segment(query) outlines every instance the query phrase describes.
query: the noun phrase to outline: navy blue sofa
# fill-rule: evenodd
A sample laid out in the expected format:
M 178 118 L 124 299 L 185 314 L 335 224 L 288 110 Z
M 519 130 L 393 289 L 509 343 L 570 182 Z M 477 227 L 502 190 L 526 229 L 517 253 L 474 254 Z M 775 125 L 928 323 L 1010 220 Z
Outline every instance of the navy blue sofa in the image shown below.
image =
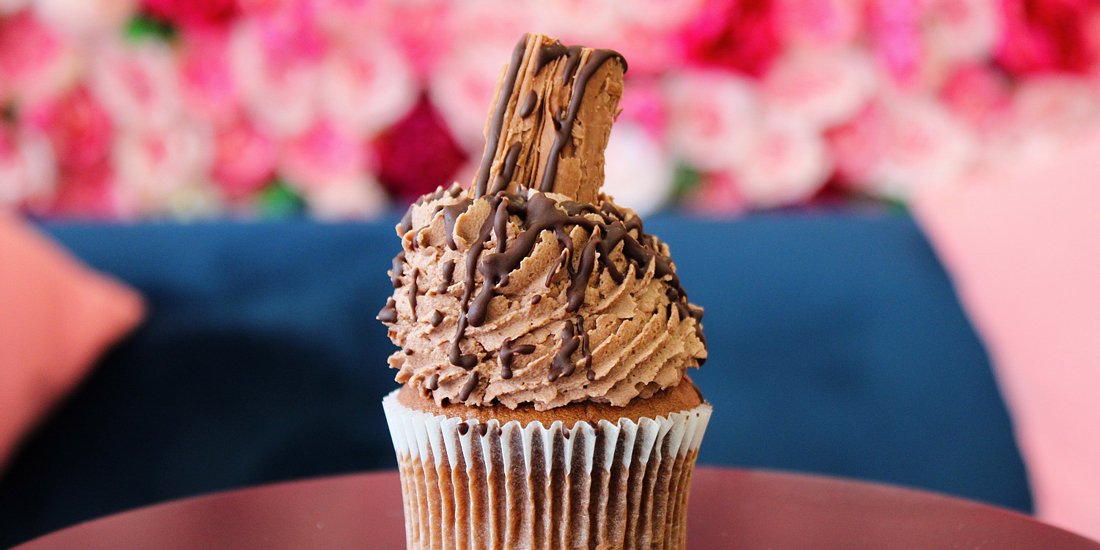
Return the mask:
M 392 348 L 374 317 L 391 288 L 384 272 L 398 245 L 390 223 L 326 225 L 295 221 L 274 223 L 152 224 L 129 225 L 47 224 L 44 229 L 83 260 L 141 290 L 149 304 L 149 319 L 128 339 L 109 352 L 90 377 L 27 442 L 0 481 L 0 547 L 88 518 L 176 497 L 279 480 L 395 466 L 379 400 L 396 386 L 384 360 Z M 706 308 L 705 326 L 712 358 L 693 377 L 716 408 L 700 458 L 703 463 L 798 470 L 883 481 L 945 492 L 1023 510 L 1031 505 L 1024 469 L 985 352 L 959 306 L 945 273 L 912 218 L 896 212 L 844 212 L 763 214 L 728 223 L 658 216 L 646 226 L 669 242 L 690 299 Z

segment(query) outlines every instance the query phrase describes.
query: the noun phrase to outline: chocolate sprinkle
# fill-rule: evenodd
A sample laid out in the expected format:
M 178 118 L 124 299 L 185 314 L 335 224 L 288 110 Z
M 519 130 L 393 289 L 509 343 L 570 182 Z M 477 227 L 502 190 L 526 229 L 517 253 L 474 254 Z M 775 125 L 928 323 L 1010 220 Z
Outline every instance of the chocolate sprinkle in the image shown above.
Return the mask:
M 403 272 L 403 268 L 406 257 L 404 250 L 395 256 L 392 260 L 391 277 L 391 282 L 394 288 L 398 288 L 403 285 L 400 278 Z
M 396 322 L 398 317 L 394 299 L 390 297 L 384 307 L 379 312 L 376 317 L 377 320 L 381 322 L 391 324 Z
M 443 314 L 439 310 L 435 310 L 430 317 L 429 321 L 432 327 L 438 327 L 442 322 L 444 318 Z
M 410 275 L 409 298 L 409 303 L 412 314 L 413 321 L 417 321 L 417 302 L 418 288 L 417 279 L 419 275 L 419 268 L 414 267 Z
M 427 377 L 424 386 L 427 390 L 431 391 L 435 391 L 438 387 L 438 380 L 439 376 L 438 373 L 433 373 Z
M 442 270 L 442 276 L 443 278 L 438 288 L 438 292 L 443 293 L 447 292 L 453 280 L 453 276 L 455 268 L 455 264 L 454 260 L 450 260 L 444 264 Z

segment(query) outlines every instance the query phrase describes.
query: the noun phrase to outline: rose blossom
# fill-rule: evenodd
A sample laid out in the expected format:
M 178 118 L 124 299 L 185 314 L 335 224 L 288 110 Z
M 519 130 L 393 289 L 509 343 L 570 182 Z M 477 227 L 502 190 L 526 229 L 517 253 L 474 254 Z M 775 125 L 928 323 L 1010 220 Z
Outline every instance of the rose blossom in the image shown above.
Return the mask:
M 47 136 L 56 154 L 56 162 L 64 169 L 74 171 L 84 170 L 107 160 L 113 143 L 113 124 L 107 112 L 84 87 L 77 87 L 58 97 L 48 97 L 25 107 L 22 117 L 27 125 L 35 128 Z
M 1100 123 L 1100 94 L 1093 84 L 1076 78 L 1052 75 L 1028 79 L 1021 83 L 1007 110 L 1004 122 L 992 132 L 986 150 L 985 162 L 1011 165 L 1018 163 L 1045 159 L 1057 154 L 1068 142 Z
M 145 215 L 162 213 L 174 193 L 181 188 L 204 181 L 210 165 L 212 143 L 208 130 L 195 124 L 179 123 L 169 129 L 161 131 L 132 128 L 118 134 L 113 152 L 113 163 L 117 177 L 119 196 L 123 212 L 132 215 Z
M 771 0 L 705 0 L 701 9 L 697 10 L 696 15 L 682 27 L 678 35 L 677 48 L 688 63 L 699 66 L 723 68 L 752 75 L 762 74 L 781 49 L 775 18 L 775 8 Z
M 142 0 L 142 8 L 153 16 L 185 28 L 220 26 L 233 19 L 238 14 L 237 0 Z
M 179 74 L 182 96 L 189 110 L 198 114 L 207 119 L 217 121 L 234 116 L 237 111 L 238 93 L 229 58 L 229 32 L 219 29 L 193 29 L 184 31 L 180 40 L 179 55 Z
M 34 0 L 32 3 L 36 14 L 54 28 L 76 39 L 93 43 L 99 38 L 110 33 L 117 32 L 136 11 L 137 0 Z
M 284 142 L 279 160 L 279 172 L 293 184 L 303 189 L 318 188 L 328 185 L 332 182 L 355 177 L 365 169 L 365 151 L 360 140 L 328 121 L 320 120 L 305 132 Z
M 925 41 L 933 57 L 951 62 L 986 60 L 993 51 L 1002 30 L 1000 17 L 995 4 L 988 0 L 929 0 L 924 7 L 925 17 Z
M 277 136 L 292 136 L 307 130 L 317 117 L 320 74 L 320 64 L 329 46 L 326 37 L 317 26 L 313 10 L 308 3 L 300 0 L 292 0 L 238 22 L 231 34 L 230 45 L 230 58 L 234 81 L 238 85 L 242 103 L 250 113 L 265 130 Z
M 814 195 L 824 184 L 831 172 L 831 164 L 823 141 L 818 133 L 798 119 L 782 115 L 770 114 L 763 119 L 757 128 L 743 161 L 736 171 L 738 175 L 737 184 L 747 204 L 754 207 L 774 207 L 804 202 Z
M 904 86 L 912 86 L 920 83 L 922 64 L 925 55 L 921 24 L 921 10 L 919 0 L 874 0 L 869 4 L 867 25 L 871 48 L 878 60 L 895 81 Z
M 751 129 L 760 111 L 760 104 L 750 84 L 745 80 L 729 73 L 698 71 L 684 71 L 673 76 L 665 83 L 669 110 L 669 124 L 668 139 L 674 154 L 705 170 L 716 170 L 736 165 L 743 157 L 752 135 Z
M 865 131 L 877 150 L 869 151 L 834 149 L 834 153 L 839 155 L 864 154 L 868 157 L 863 173 L 849 182 L 860 188 L 882 196 L 905 199 L 921 186 L 944 184 L 955 180 L 974 164 L 976 150 L 973 139 L 968 130 L 938 104 L 923 97 L 911 96 L 886 97 L 865 123 L 870 126 Z M 847 165 L 843 160 L 837 159 L 841 166 Z
M 1011 92 L 1009 79 L 1001 72 L 984 65 L 959 65 L 946 79 L 940 91 L 939 98 L 952 114 L 972 127 L 982 132 L 991 131 L 1005 117 L 1011 102 Z
M 686 209 L 697 214 L 716 217 L 726 217 L 739 214 L 747 210 L 748 206 L 745 198 L 737 183 L 737 176 L 729 170 L 723 170 L 702 174 L 698 183 L 685 200 Z
M 321 99 L 329 119 L 346 127 L 350 132 L 360 135 L 371 135 L 387 127 L 403 117 L 416 101 L 418 89 L 411 69 L 397 50 L 383 40 L 357 40 L 343 43 L 329 51 L 322 65 L 320 87 Z
M 0 207 L 10 207 L 19 205 L 29 198 L 43 195 L 51 189 L 55 175 L 55 163 L 49 143 L 45 136 L 0 122 Z
M 654 138 L 640 126 L 619 122 L 612 130 L 606 153 L 604 192 L 614 197 L 618 204 L 632 208 L 643 216 L 658 210 L 668 198 L 674 175 L 674 168 L 667 155 Z
M 996 58 L 1010 72 L 1024 74 L 1057 71 L 1085 73 L 1094 65 L 1097 55 L 1095 37 L 1090 34 L 1097 18 L 1097 8 L 1094 3 L 1087 0 L 1066 0 L 1054 2 L 1043 0 L 1001 0 L 1000 4 L 1004 27 L 997 45 Z
M 150 41 L 144 41 L 136 45 L 128 46 L 113 43 L 96 49 L 90 72 L 90 89 L 111 116 L 120 126 L 133 127 L 160 128 L 168 127 L 181 113 L 182 108 L 175 56 L 167 45 Z
M 92 166 L 78 170 L 65 170 L 57 175 L 57 180 L 52 195 L 30 202 L 30 210 L 44 216 L 91 218 L 107 220 L 116 219 L 120 216 L 118 190 L 115 184 L 115 176 L 109 162 L 105 161 Z
M 812 50 L 806 49 L 787 52 L 775 62 L 762 83 L 762 94 L 768 106 L 795 119 L 799 119 L 815 128 L 825 128 L 843 121 L 854 115 L 875 91 L 876 79 L 874 69 L 869 60 L 860 52 L 852 50 Z
M 216 131 L 214 142 L 214 155 L 211 175 L 228 198 L 237 199 L 247 196 L 257 191 L 272 179 L 276 163 L 277 151 L 276 144 L 242 117 L 238 117 L 232 121 L 221 125 Z
M 456 172 L 468 158 L 467 154 L 459 148 L 437 112 L 429 102 L 422 100 L 400 121 L 375 138 L 371 143 L 373 166 L 380 182 L 398 199 L 411 201 L 441 185 L 448 185 L 452 182 Z
M 73 80 L 76 72 L 76 59 L 61 37 L 45 24 L 29 9 L 8 15 L 0 14 L 0 104 L 9 99 L 24 101 L 59 90 Z
M 859 32 L 861 23 L 861 3 L 850 0 L 777 0 L 776 18 L 779 31 L 786 41 L 797 46 L 814 48 L 844 46 L 852 42 Z

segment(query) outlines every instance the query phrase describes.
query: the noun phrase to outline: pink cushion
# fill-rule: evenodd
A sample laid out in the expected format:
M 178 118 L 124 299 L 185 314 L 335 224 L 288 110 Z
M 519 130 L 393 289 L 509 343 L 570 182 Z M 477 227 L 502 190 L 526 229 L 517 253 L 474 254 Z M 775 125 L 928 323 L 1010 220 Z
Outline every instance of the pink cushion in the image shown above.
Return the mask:
M 1100 183 L 1100 132 L 1038 164 L 1005 167 L 997 173 L 978 175 L 956 187 L 926 190 L 915 203 L 915 211 L 956 284 L 964 306 L 988 348 L 1013 417 L 1018 440 L 1029 471 L 1038 515 L 1047 521 L 1100 539 Z
M 139 294 L 121 284 L 83 266 L 56 245 L 10 214 L 0 211 L 0 469 L 6 463 L 18 442 L 45 414 L 83 378 L 103 351 L 133 328 L 142 318 L 143 306 Z

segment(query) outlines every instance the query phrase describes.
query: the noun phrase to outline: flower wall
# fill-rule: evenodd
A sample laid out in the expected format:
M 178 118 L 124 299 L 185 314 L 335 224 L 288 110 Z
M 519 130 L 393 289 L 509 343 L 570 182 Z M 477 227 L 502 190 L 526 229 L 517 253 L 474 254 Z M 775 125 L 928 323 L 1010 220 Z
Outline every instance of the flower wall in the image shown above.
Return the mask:
M 469 182 L 481 149 L 484 120 L 501 67 L 521 33 L 534 29 L 573 42 L 619 49 L 629 60 L 628 89 L 608 152 L 607 192 L 643 212 L 672 207 L 721 217 L 755 209 L 852 200 L 903 201 L 921 186 L 946 184 L 981 167 L 1048 155 L 1098 119 L 1100 99 L 1096 69 L 1100 45 L 1100 2 L 1081 0 L 632 0 L 475 0 L 462 2 L 350 0 L 0 0 L 0 205 L 41 216 L 113 219 L 284 216 L 304 213 L 325 219 L 370 218 L 449 181 Z

